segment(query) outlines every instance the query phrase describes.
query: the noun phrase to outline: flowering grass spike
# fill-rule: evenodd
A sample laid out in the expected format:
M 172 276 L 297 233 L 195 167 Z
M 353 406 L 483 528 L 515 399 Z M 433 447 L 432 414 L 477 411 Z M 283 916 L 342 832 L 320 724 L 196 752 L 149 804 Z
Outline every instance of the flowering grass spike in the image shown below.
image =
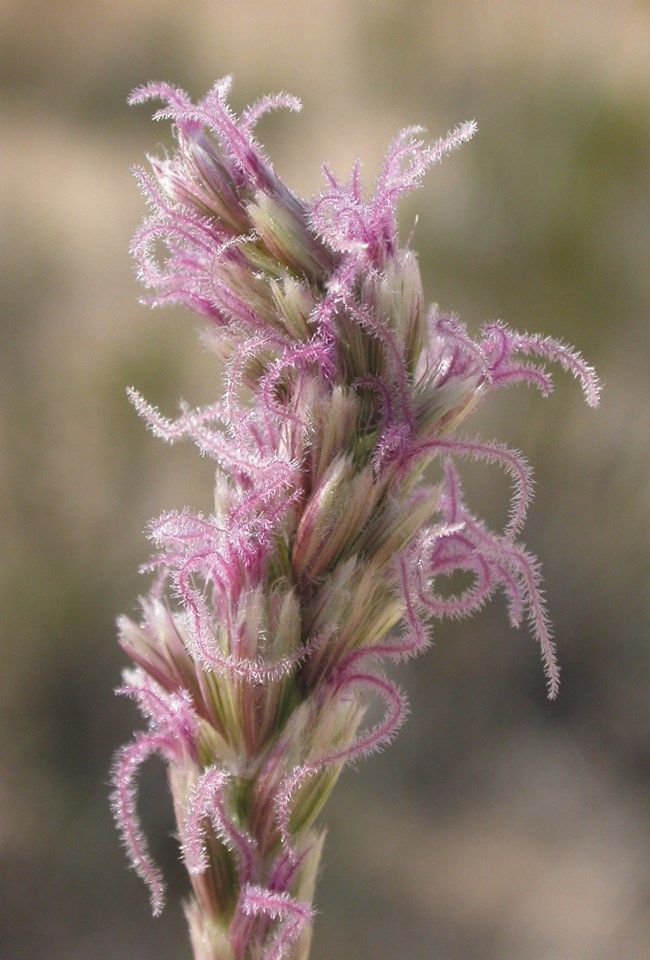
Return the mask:
M 135 699 L 149 725 L 115 757 L 113 807 L 130 859 L 149 888 L 154 914 L 162 910 L 164 885 L 139 826 L 134 788 L 138 767 L 154 753 L 167 762 L 182 855 L 193 888 L 186 909 L 195 960 L 304 960 L 309 953 L 314 886 L 323 837 L 317 818 L 344 765 L 391 741 L 406 715 L 405 697 L 381 669 L 382 661 L 408 658 L 428 647 L 432 620 L 469 615 L 502 589 L 513 626 L 526 620 L 541 649 L 549 696 L 556 697 L 559 676 L 536 563 L 518 540 L 531 496 L 531 471 L 517 451 L 458 432 L 463 420 L 493 390 L 524 381 L 547 395 L 553 386 L 544 362 L 556 362 L 580 381 L 590 406 L 598 404 L 598 379 L 577 353 L 554 339 L 514 332 L 501 323 L 488 323 L 474 339 L 457 317 L 433 307 L 426 311 L 416 254 L 399 242 L 396 213 L 399 197 L 418 186 L 427 169 L 474 135 L 475 123 L 466 123 L 433 144 L 423 141 L 421 128 L 407 128 L 392 142 L 371 196 L 363 192 L 359 162 L 344 182 L 325 169 L 323 191 L 310 202 L 298 198 L 280 181 L 253 134 L 259 117 L 277 106 L 297 110 L 300 102 L 285 95 L 264 98 L 237 117 L 227 103 L 230 79 L 223 79 L 197 105 L 172 85 L 152 84 L 135 91 L 130 102 L 163 101 L 155 118 L 172 120 L 178 147 L 172 156 L 149 157 L 150 171 L 136 171 L 151 211 L 135 238 L 132 248 L 153 304 L 182 303 L 207 321 L 206 341 L 225 367 L 224 391 L 217 403 L 167 419 L 133 389 L 130 400 L 155 434 L 171 443 L 189 437 L 216 465 L 215 504 L 210 516 L 171 511 L 152 523 L 154 588 L 142 604 L 142 622 L 120 619 L 120 643 L 134 662 L 119 692 Z M 469 457 L 502 467 L 512 483 L 511 513 L 504 530 L 492 531 L 465 505 L 455 464 Z M 453 597 L 435 585 L 458 570 L 471 575 L 471 585 Z M 374 725 L 364 724 L 364 710 L 373 699 L 383 704 L 383 717 Z

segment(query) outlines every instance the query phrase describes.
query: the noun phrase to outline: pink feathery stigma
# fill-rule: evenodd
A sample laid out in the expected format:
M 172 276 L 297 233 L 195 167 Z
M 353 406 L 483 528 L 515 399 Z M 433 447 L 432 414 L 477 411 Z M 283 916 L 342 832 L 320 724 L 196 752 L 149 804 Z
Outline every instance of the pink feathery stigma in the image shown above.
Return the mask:
M 250 885 L 245 888 L 242 900 L 242 911 L 249 916 L 266 916 L 273 920 L 279 920 L 280 924 L 274 935 L 263 951 L 261 960 L 281 960 L 285 955 L 286 948 L 297 938 L 304 927 L 313 918 L 313 910 L 309 904 L 297 901 L 285 893 L 277 893 L 259 886 Z
M 229 776 L 223 771 L 211 766 L 203 773 L 189 801 L 189 810 L 184 829 L 183 855 L 189 873 L 201 873 L 208 869 L 208 861 L 205 849 L 205 833 L 204 820 L 209 820 L 225 844 L 236 853 L 242 878 L 246 883 L 252 880 L 256 871 L 256 842 L 248 833 L 237 828 L 232 818 L 226 811 L 223 791 Z
M 147 842 L 142 832 L 136 809 L 136 797 L 135 776 L 140 766 L 149 756 L 158 751 L 164 752 L 167 745 L 163 737 L 146 734 L 138 734 L 134 742 L 120 749 L 115 759 L 112 774 L 114 789 L 112 796 L 112 807 L 116 822 L 129 858 L 133 867 L 149 889 L 153 915 L 159 915 L 163 909 L 165 886 L 160 872 L 153 862 L 149 853 Z
M 431 644 L 433 623 L 469 616 L 501 591 L 514 627 L 526 621 L 540 648 L 550 698 L 558 693 L 559 673 L 537 562 L 519 541 L 533 493 L 532 472 L 523 457 L 500 442 L 467 437 L 458 428 L 479 402 L 501 387 L 528 383 L 546 397 L 554 386 L 546 365 L 555 363 L 578 380 L 591 407 L 598 403 L 599 380 L 580 354 L 556 339 L 513 331 L 501 322 L 488 322 L 475 337 L 453 312 L 426 308 L 416 254 L 399 237 L 396 208 L 401 197 L 419 186 L 426 171 L 475 135 L 474 121 L 429 144 L 421 127 L 406 127 L 391 144 L 370 196 L 364 191 L 359 160 L 344 181 L 324 167 L 324 190 L 310 201 L 299 197 L 281 182 L 255 136 L 258 124 L 270 110 L 300 110 L 299 100 L 284 93 L 263 97 L 238 116 L 229 104 L 231 78 L 225 77 L 198 104 L 169 83 L 152 83 L 135 90 L 129 102 L 163 101 L 154 118 L 172 121 L 176 148 L 135 171 L 149 211 L 131 246 L 151 305 L 182 304 L 207 322 L 204 342 L 224 371 L 222 397 L 198 409 L 184 402 L 170 419 L 131 387 L 128 398 L 154 435 L 170 444 L 187 438 L 216 465 L 214 507 L 208 514 L 168 510 L 148 527 L 155 554 L 141 569 L 156 574 L 140 623 L 120 617 L 120 642 L 135 664 L 118 692 L 135 699 L 149 726 L 117 754 L 113 770 L 113 810 L 131 862 L 149 888 L 155 914 L 162 909 L 163 880 L 151 858 L 138 817 L 135 786 L 138 769 L 154 753 L 167 764 L 182 855 L 193 891 L 185 909 L 197 960 L 306 960 L 313 921 L 313 891 L 323 839 L 317 818 L 343 767 L 390 743 L 408 713 L 405 697 L 379 665 L 420 654 Z M 491 530 L 470 510 L 462 495 L 458 467 L 467 459 L 501 467 L 511 482 L 510 515 L 502 530 Z M 451 596 L 439 583 L 459 571 L 470 577 L 470 584 Z M 379 721 L 364 723 L 365 710 L 375 700 L 384 710 Z

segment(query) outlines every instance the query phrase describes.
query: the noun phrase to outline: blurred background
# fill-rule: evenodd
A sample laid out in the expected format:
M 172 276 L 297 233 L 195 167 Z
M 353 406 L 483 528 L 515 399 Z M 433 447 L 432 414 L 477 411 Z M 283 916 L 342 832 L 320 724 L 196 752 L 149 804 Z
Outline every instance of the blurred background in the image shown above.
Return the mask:
M 147 79 L 169 79 L 200 97 L 218 76 L 233 72 L 236 108 L 268 91 L 286 89 L 304 99 L 304 113 L 268 118 L 259 131 L 281 175 L 304 196 L 319 189 L 321 159 L 344 175 L 359 152 L 370 182 L 388 141 L 401 126 L 421 122 L 436 136 L 471 116 L 479 120 L 478 138 L 429 174 L 426 184 L 402 209 L 405 236 L 419 211 L 416 237 L 428 298 L 459 312 L 474 330 L 487 318 L 564 338 L 582 350 L 606 383 L 601 410 L 588 410 L 575 383 L 560 374 L 555 395 L 546 401 L 524 390 L 504 392 L 478 413 L 471 427 L 525 450 L 536 471 L 538 490 L 525 538 L 542 560 L 563 670 L 561 699 L 547 703 L 538 652 L 527 633 L 511 631 L 499 598 L 478 619 L 438 627 L 436 648 L 397 671 L 412 703 L 412 716 L 392 749 L 345 774 L 324 815 L 329 830 L 320 885 L 313 960 L 644 960 L 650 955 L 648 553 L 650 542 L 649 443 L 650 6 L 646 0 L 447 0 L 184 0 L 2 0 L 0 24 L 1 447 L 3 637 L 0 649 L 0 956 L 6 960 L 180 960 L 191 956 L 177 899 L 184 891 L 163 771 L 154 761 L 143 771 L 142 806 L 152 844 L 173 885 L 170 904 L 161 920 L 151 919 L 145 889 L 127 866 L 107 809 L 111 755 L 141 722 L 132 705 L 112 697 L 125 659 L 115 642 L 114 617 L 133 610 L 146 583 L 136 572 L 148 555 L 144 524 L 167 507 L 210 508 L 212 470 L 191 448 L 166 448 L 147 433 L 124 397 L 130 383 L 171 413 L 179 396 L 198 404 L 216 396 L 219 373 L 197 343 L 193 316 L 142 308 L 127 245 L 144 209 L 129 168 L 170 138 L 168 129 L 150 124 L 148 108 L 126 108 L 127 93 Z M 471 504 L 496 524 L 504 519 L 508 486 L 488 467 L 467 475 Z

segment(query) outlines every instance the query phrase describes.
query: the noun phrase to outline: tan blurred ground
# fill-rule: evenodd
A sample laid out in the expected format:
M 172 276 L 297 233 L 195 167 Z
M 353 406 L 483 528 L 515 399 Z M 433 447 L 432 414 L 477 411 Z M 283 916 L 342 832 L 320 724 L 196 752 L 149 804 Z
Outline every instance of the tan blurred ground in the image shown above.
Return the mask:
M 145 893 L 123 862 L 106 803 L 109 757 L 138 721 L 129 706 L 111 697 L 123 660 L 114 642 L 113 619 L 145 588 L 135 571 L 147 555 L 144 523 L 163 508 L 209 505 L 211 470 L 189 450 L 163 448 L 146 433 L 126 402 L 123 388 L 131 382 L 171 412 L 178 396 L 201 403 L 218 389 L 218 374 L 196 344 L 194 319 L 140 308 L 127 247 L 143 208 L 128 168 L 169 135 L 124 101 L 131 87 L 149 79 L 170 79 L 198 96 L 222 74 L 234 72 L 237 107 L 267 91 L 287 89 L 304 99 L 304 114 L 268 120 L 260 131 L 281 174 L 301 193 L 317 190 L 323 158 L 342 174 L 359 152 L 370 177 L 387 142 L 402 125 L 422 122 L 436 135 L 469 116 L 479 119 L 478 139 L 429 175 L 426 186 L 404 208 L 405 231 L 420 212 L 416 237 L 429 297 L 460 312 L 474 327 L 488 317 L 567 338 L 595 362 L 607 386 L 600 412 L 584 409 L 574 384 L 562 381 L 551 401 L 509 392 L 482 413 L 482 430 L 527 450 L 540 484 L 526 539 L 543 560 L 565 676 L 560 702 L 548 705 L 533 643 L 508 629 L 500 602 L 477 621 L 439 628 L 437 648 L 400 672 L 415 714 L 392 749 L 344 778 L 325 818 L 331 825 L 319 895 L 314 960 L 610 960 L 645 960 L 650 955 L 648 785 L 650 737 L 647 577 L 650 534 L 649 454 L 650 5 L 640 0 L 454 2 L 162 0 L 4 0 L 0 7 L 1 454 L 3 635 L 0 680 L 0 955 L 7 960 L 177 960 L 190 954 L 176 906 L 160 922 L 149 919 Z M 182 891 L 162 775 L 154 769 L 143 776 L 147 821 L 177 892 Z M 505 492 L 490 470 L 468 478 L 474 501 L 498 521 Z

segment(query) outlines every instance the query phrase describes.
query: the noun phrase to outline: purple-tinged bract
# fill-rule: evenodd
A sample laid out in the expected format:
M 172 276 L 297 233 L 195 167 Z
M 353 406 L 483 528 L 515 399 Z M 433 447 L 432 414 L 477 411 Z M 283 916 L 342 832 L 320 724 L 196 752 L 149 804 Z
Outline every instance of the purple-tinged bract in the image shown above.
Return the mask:
M 150 889 L 154 913 L 163 907 L 163 882 L 138 825 L 134 784 L 138 766 L 154 752 L 167 761 L 181 848 L 193 889 L 186 911 L 196 960 L 305 960 L 309 950 L 314 885 L 323 836 L 315 820 L 344 765 L 387 744 L 406 717 L 405 697 L 381 671 L 381 660 L 409 658 L 429 645 L 432 620 L 470 615 L 502 589 L 515 627 L 526 620 L 540 646 L 550 696 L 555 698 L 560 680 L 536 562 L 518 540 L 531 496 L 531 473 L 520 453 L 458 432 L 462 422 L 481 399 L 496 388 L 524 381 L 547 395 L 553 386 L 544 363 L 553 361 L 579 378 L 590 406 L 597 405 L 599 388 L 594 372 L 575 351 L 550 338 L 513 332 L 501 323 L 489 323 L 473 338 L 458 318 L 433 307 L 426 311 L 416 254 L 400 244 L 395 210 L 400 196 L 418 186 L 425 171 L 474 135 L 475 123 L 467 123 L 434 144 L 423 141 L 421 128 L 406 129 L 392 143 L 370 198 L 363 191 L 358 162 L 344 183 L 325 168 L 325 187 L 311 202 L 297 197 L 279 180 L 252 132 L 263 112 L 280 107 L 300 109 L 297 99 L 284 95 L 264 98 L 238 118 L 226 102 L 231 80 L 223 79 L 197 104 L 168 84 L 151 84 L 133 93 L 133 104 L 156 98 L 165 104 L 154 117 L 172 120 L 178 147 L 172 156 L 150 158 L 151 171 L 136 171 L 151 210 L 132 244 L 143 284 L 152 291 L 150 304 L 182 303 L 207 321 L 206 341 L 226 366 L 224 394 L 216 403 L 167 419 L 132 389 L 129 398 L 155 434 L 169 442 L 188 438 L 217 463 L 215 506 L 210 516 L 171 512 L 151 523 L 150 537 L 158 551 L 147 568 L 158 574 L 139 623 L 120 619 L 120 642 L 135 664 L 120 691 L 136 699 L 149 724 L 115 759 L 113 806 L 131 861 Z M 504 530 L 492 532 L 464 503 L 455 463 L 469 457 L 502 467 L 512 483 L 511 513 Z M 471 575 L 472 584 L 454 597 L 436 590 L 436 579 L 458 571 Z M 385 710 L 374 727 L 362 723 L 367 702 L 374 698 Z

